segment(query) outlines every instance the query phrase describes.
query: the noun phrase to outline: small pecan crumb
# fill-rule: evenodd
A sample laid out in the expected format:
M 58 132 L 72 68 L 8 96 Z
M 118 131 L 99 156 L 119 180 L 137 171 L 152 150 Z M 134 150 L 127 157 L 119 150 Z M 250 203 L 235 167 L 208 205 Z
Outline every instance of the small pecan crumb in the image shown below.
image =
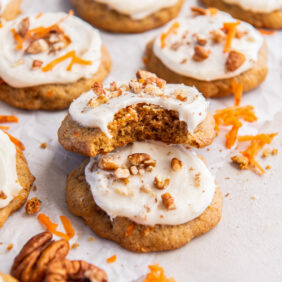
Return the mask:
M 117 179 L 125 179 L 129 177 L 130 175 L 130 173 L 128 169 L 124 168 L 125 169 L 121 168 L 119 168 L 115 170 L 114 174 Z
M 103 87 L 103 84 L 98 82 L 95 82 L 92 87 L 92 88 L 94 92 L 97 96 L 100 96 L 105 94 L 105 91 Z
M 40 60 L 34 60 L 32 64 L 32 68 L 40 68 L 43 64 L 44 63 Z
M 7 195 L 1 190 L 0 191 L 0 199 L 4 199 L 2 200 L 7 199 Z
M 135 166 L 131 166 L 129 169 L 131 174 L 133 175 L 137 175 L 138 173 L 138 168 Z
M 204 8 L 192 6 L 191 8 L 190 8 L 193 14 L 197 16 L 198 15 L 206 15 L 207 13 L 207 12 Z
M 47 144 L 48 143 L 44 142 L 40 144 L 40 148 L 42 149 L 46 149 L 47 148 Z
M 203 48 L 204 47 L 199 46 L 195 46 L 194 49 L 194 54 L 192 58 L 193 60 L 197 62 L 201 62 L 205 60 L 209 57 L 210 53 L 210 51 Z
M 99 162 L 99 167 L 103 170 L 109 171 L 118 169 L 119 167 L 119 165 L 113 161 L 112 157 L 102 157 Z
M 136 77 L 139 79 L 144 79 L 144 80 L 152 77 L 156 77 L 156 75 L 150 72 L 142 70 L 138 70 L 136 74 Z
M 92 242 L 96 239 L 93 237 L 89 237 L 88 240 L 88 242 Z
M 219 30 L 214 30 L 210 31 L 211 38 L 214 43 L 220 43 L 224 41 L 226 36 L 226 35 L 223 31 Z
M 79 247 L 79 244 L 77 243 L 73 243 L 71 247 L 71 249 L 75 249 Z
M 254 195 L 252 196 L 251 197 L 252 200 L 256 200 L 258 198 Z
M 229 52 L 226 63 L 226 67 L 227 71 L 231 71 L 232 72 L 236 70 L 240 67 L 242 66 L 242 65 L 246 60 L 246 59 L 245 55 L 237 51 L 233 50 Z
M 278 149 L 274 148 L 271 153 L 273 155 L 278 155 Z
M 7 249 L 6 247 L 7 251 L 8 251 L 12 250 L 14 246 L 13 243 L 9 243 L 11 244 L 8 244 Z
M 122 180 L 125 185 L 128 185 L 130 182 L 129 178 L 125 178 L 123 179 Z
M 173 171 L 177 171 L 181 169 L 182 169 L 183 165 L 182 161 L 178 160 L 180 159 L 174 158 L 171 160 L 171 167 Z
M 149 194 L 149 195 L 154 196 L 154 194 L 150 188 L 145 185 L 143 185 L 140 187 L 140 191 L 144 193 Z
M 43 39 L 38 39 L 30 43 L 29 47 L 27 48 L 25 52 L 29 54 L 38 54 L 47 51 L 49 47 L 47 41 Z
M 244 32 L 237 29 L 236 28 L 235 37 L 235 38 L 240 39 L 244 36 L 248 34 L 248 31 L 244 31 Z
M 110 84 L 110 89 L 111 91 L 115 91 L 118 90 L 117 85 L 115 81 L 112 81 Z
M 37 186 L 35 184 L 33 187 L 33 191 L 37 191 Z
M 30 21 L 28 17 L 26 17 L 21 20 L 21 21 L 18 25 L 17 30 L 18 34 L 23 38 L 24 38 L 29 29 L 30 23 Z
M 39 212 L 41 205 L 41 201 L 36 197 L 32 197 L 34 198 L 29 199 L 26 204 L 25 209 L 27 214 L 30 215 L 37 214 L 35 213 Z
M 127 189 L 129 188 L 123 187 L 119 187 L 115 189 L 115 192 L 123 196 L 130 197 L 134 196 L 134 192 L 129 190 Z
M 196 43 L 201 46 L 205 46 L 207 43 L 207 39 L 204 35 L 200 34 L 195 34 L 192 36 L 196 39 Z
M 157 176 L 156 176 L 154 180 L 154 184 L 156 188 L 161 190 L 166 188 L 169 184 L 170 182 L 170 178 L 168 177 L 169 178 L 165 178 Z
M 136 153 L 132 154 L 128 156 L 128 160 L 129 164 L 134 166 L 138 166 L 142 164 L 146 161 L 151 160 L 151 156 L 145 153 Z
M 240 170 L 245 170 L 249 168 L 249 162 L 248 158 L 244 157 L 246 156 L 238 155 L 234 155 L 236 156 L 231 157 L 232 162 L 238 165 Z
M 133 79 L 134 80 L 130 80 L 129 85 L 129 87 L 130 91 L 131 91 L 136 94 L 140 94 L 142 91 L 142 86 L 137 80 Z
M 176 204 L 175 206 L 174 200 L 170 193 L 166 193 L 161 196 L 162 197 L 162 201 L 166 209 L 171 210 L 177 209 L 176 208 Z
M 194 182 L 195 187 L 200 187 L 200 181 L 201 181 L 200 177 L 200 173 L 197 173 L 196 175 L 195 173 Z
M 176 51 L 184 44 L 182 42 L 176 41 L 178 42 L 173 42 L 175 43 L 171 44 L 170 49 L 174 51 Z
M 272 166 L 268 165 L 264 168 L 268 170 L 272 168 L 270 167 Z
M 264 150 L 262 154 L 262 157 L 265 158 L 270 156 L 270 152 L 268 147 L 267 149 Z
M 184 64 L 187 63 L 188 59 L 186 58 L 184 58 L 180 63 L 180 64 Z

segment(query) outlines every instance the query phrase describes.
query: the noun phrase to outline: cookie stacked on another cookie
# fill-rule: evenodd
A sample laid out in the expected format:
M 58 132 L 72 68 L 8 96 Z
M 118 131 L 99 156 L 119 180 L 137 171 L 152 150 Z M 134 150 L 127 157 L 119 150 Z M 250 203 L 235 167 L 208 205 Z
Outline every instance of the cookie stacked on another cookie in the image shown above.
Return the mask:
M 101 237 L 115 241 L 123 247 L 136 252 L 145 252 L 169 250 L 181 247 L 192 239 L 212 229 L 221 219 L 222 196 L 220 190 L 216 187 L 215 180 L 204 163 L 198 156 L 183 145 L 202 147 L 209 145 L 214 139 L 214 120 L 207 110 L 209 104 L 196 89 L 182 85 L 168 84 L 163 80 L 148 72 L 138 71 L 136 79 L 131 80 L 129 84 L 117 85 L 114 81 L 108 88 L 96 83 L 92 91 L 84 94 L 72 103 L 68 113 L 58 132 L 60 142 L 65 149 L 92 157 L 85 161 L 69 176 L 66 188 L 68 206 L 72 213 L 83 218 L 90 227 Z
M 177 16 L 185 0 L 142 0 L 144 1 L 136 0 L 120 0 L 116 1 L 110 0 L 71 0 L 72 3 L 81 17 L 95 26 L 99 28 L 113 32 L 132 33 L 138 33 L 153 29 L 163 25 Z
M 12 21 L 6 23 L 0 30 L 0 76 L 2 80 L 0 87 L 0 99 L 15 107 L 31 110 L 43 109 L 44 110 L 55 110 L 67 108 L 74 98 L 76 98 L 84 92 L 89 90 L 95 81 L 102 81 L 107 75 L 111 67 L 111 60 L 107 51 L 103 45 L 98 31 L 94 29 L 90 25 L 71 14 L 59 13 L 46 13 L 37 15 L 24 16 Z
M 253 27 L 249 24 L 236 20 L 229 15 L 216 9 L 204 9 L 197 7 L 193 7 L 191 15 L 178 19 L 174 22 L 152 41 L 147 46 L 145 62 L 148 70 L 154 72 L 160 77 L 171 83 L 183 83 L 190 86 L 195 86 L 205 97 L 220 97 L 227 96 L 232 94 L 232 81 L 243 86 L 243 90 L 247 91 L 255 88 L 263 82 L 268 72 L 267 61 L 267 47 L 261 34 Z
M 34 181 L 34 177 L 30 172 L 27 163 L 21 150 L 12 142 L 7 134 L 0 130 L 0 229 L 5 222 L 12 213 L 20 208 L 25 203 L 27 199 L 32 185 Z

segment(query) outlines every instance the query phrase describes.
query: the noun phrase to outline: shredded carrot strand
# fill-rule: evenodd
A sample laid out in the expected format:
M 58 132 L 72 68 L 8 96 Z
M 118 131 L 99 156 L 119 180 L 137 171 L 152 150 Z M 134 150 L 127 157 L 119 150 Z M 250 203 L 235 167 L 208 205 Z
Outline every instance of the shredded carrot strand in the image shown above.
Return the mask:
M 239 142 L 243 142 L 252 141 L 246 150 L 241 152 L 241 154 L 247 158 L 249 162 L 249 166 L 250 164 L 258 174 L 263 174 L 266 172 L 265 171 L 262 167 L 255 159 L 255 158 L 260 150 L 262 150 L 265 145 L 271 143 L 273 139 L 278 133 L 273 133 L 269 134 L 259 134 L 255 136 L 246 135 L 244 136 L 239 136 L 238 139 Z
M 178 22 L 174 22 L 168 30 L 168 31 L 161 34 L 161 39 L 160 37 L 161 43 L 161 48 L 164 48 L 166 45 L 166 40 L 169 36 L 171 34 L 176 33 L 178 28 L 179 28 L 179 24 Z
M 127 237 L 131 235 L 135 227 L 135 225 L 136 224 L 132 223 L 130 224 L 129 224 L 125 233 L 125 237 Z
M 11 127 L 5 126 L 1 126 L 0 124 L 0 129 L 3 130 L 9 130 L 10 128 Z
M 114 263 L 116 261 L 117 257 L 116 253 L 115 255 L 114 255 L 110 257 L 106 260 L 108 264 L 109 263 Z
M 154 264 L 156 265 L 151 265 L 147 267 L 151 270 L 150 271 L 147 275 L 144 281 L 145 282 L 174 282 L 176 281 L 172 278 L 167 278 L 164 272 L 164 269 L 158 264 Z
M 76 62 L 76 64 L 87 65 L 91 65 L 92 63 L 91 61 L 85 60 L 82 59 L 77 56 L 76 55 L 75 51 L 73 50 L 64 55 L 60 57 L 55 59 L 48 64 L 42 68 L 42 71 L 46 72 L 50 71 L 58 64 L 70 58 L 71 58 L 71 61 L 67 68 L 67 71 L 71 71 L 72 67 Z
M 67 240 L 71 239 L 74 235 L 74 231 L 72 227 L 70 229 L 70 225 L 71 225 L 69 221 L 65 219 L 62 219 L 63 215 L 61 218 L 63 225 L 67 234 L 63 233 L 64 232 L 57 231 L 58 225 L 58 224 L 53 223 L 48 216 L 42 213 L 40 214 L 39 214 L 37 218 L 38 218 L 39 222 L 45 226 L 47 230 L 51 232 L 55 235 L 64 239 Z M 71 238 L 70 235 L 73 235 Z
M 229 52 L 231 48 L 232 41 L 235 36 L 236 31 L 236 27 L 241 23 L 239 20 L 237 22 L 233 22 L 225 23 L 224 22 L 223 27 L 222 29 L 227 33 L 226 40 L 224 48 L 224 52 Z
M 22 151 L 26 150 L 25 149 L 25 146 L 24 145 L 21 141 L 16 138 L 12 136 L 8 133 L 5 131 L 3 131 L 4 133 L 8 135 L 11 141 Z
M 75 233 L 74 229 L 71 223 L 67 217 L 65 216 L 60 216 L 60 218 L 66 232 L 70 239 L 74 237 Z
M 18 122 L 18 118 L 16 116 L 10 115 L 11 116 L 7 115 L 0 115 L 0 123 L 16 123 Z
M 238 83 L 233 79 L 232 78 L 231 83 L 232 90 L 234 94 L 234 102 L 235 106 L 239 106 L 241 103 L 242 96 L 243 92 L 243 85 L 242 83 Z
M 16 42 L 17 43 L 16 48 L 17 50 L 21 50 L 23 47 L 23 43 L 24 41 L 22 37 L 18 34 L 14 28 L 12 29 L 11 30 L 11 31 L 13 35 L 14 39 Z
M 274 30 L 258 29 L 259 32 L 264 35 L 272 35 L 276 33 L 276 31 Z

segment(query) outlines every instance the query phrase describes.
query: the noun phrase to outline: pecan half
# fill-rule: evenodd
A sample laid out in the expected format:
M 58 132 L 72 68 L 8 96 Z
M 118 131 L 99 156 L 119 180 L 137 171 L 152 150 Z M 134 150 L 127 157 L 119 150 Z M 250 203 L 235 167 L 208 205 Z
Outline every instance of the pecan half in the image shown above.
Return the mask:
M 91 264 L 84 261 L 75 261 L 63 260 L 61 261 L 52 262 L 48 267 L 46 275 L 45 282 L 54 282 L 77 281 L 84 281 L 103 282 L 108 282 L 107 276 L 105 272 L 99 268 Z
M 28 17 L 26 17 L 21 20 L 21 21 L 18 25 L 17 30 L 18 34 L 23 38 L 24 38 L 29 29 L 30 23 L 30 21 Z
M 226 70 L 232 72 L 236 70 L 240 67 L 242 66 L 242 65 L 246 60 L 246 59 L 245 55 L 237 51 L 233 50 L 229 52 L 226 63 Z
M 194 49 L 194 54 L 192 58 L 193 60 L 197 62 L 201 62 L 205 60 L 209 57 L 210 53 L 210 51 L 200 46 L 195 46 Z
M 65 258 L 69 250 L 69 243 L 65 240 L 51 241 L 53 235 L 49 232 L 44 232 L 35 236 L 28 241 L 24 246 L 17 257 L 15 259 L 12 267 L 11 274 L 18 279 L 23 282 L 32 282 L 43 281 L 48 264 L 53 261 L 60 260 Z

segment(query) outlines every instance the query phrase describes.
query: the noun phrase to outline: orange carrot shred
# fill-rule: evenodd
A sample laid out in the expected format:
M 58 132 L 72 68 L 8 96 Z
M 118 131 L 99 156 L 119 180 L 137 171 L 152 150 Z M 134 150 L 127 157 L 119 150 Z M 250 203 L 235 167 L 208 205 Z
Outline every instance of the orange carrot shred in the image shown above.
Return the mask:
M 262 150 L 265 145 L 271 143 L 273 139 L 278 133 L 272 133 L 270 134 L 259 134 L 255 136 L 246 135 L 244 136 L 239 136 L 238 139 L 239 142 L 244 142 L 251 141 L 250 145 L 249 146 L 246 150 L 241 152 L 241 154 L 247 158 L 249 162 L 249 163 L 258 174 L 263 174 L 266 172 L 265 171 L 261 166 L 255 159 L 256 156 L 260 150 Z
M 82 59 L 77 56 L 76 57 L 76 52 L 73 50 L 64 55 L 60 57 L 55 59 L 48 64 L 42 68 L 42 71 L 46 72 L 50 71 L 58 64 L 70 58 L 71 58 L 71 61 L 67 68 L 67 71 L 71 71 L 72 67 L 76 62 L 76 64 L 87 65 L 91 65 L 92 63 L 91 61 L 85 60 Z
M 23 44 L 24 40 L 16 31 L 14 28 L 12 29 L 11 30 L 11 31 L 13 35 L 14 39 L 16 42 L 17 43 L 16 48 L 17 50 L 21 50 L 23 48 Z
M 232 78 L 231 83 L 232 90 L 234 94 L 234 102 L 235 106 L 239 106 L 241 103 L 242 96 L 243 92 L 243 85 L 242 83 L 238 83 L 233 79 Z
M 130 224 L 129 224 L 125 233 L 125 237 L 127 237 L 131 235 L 134 229 L 135 225 L 136 224 L 132 223 Z
M 60 218 L 63 224 L 65 230 L 70 239 L 74 237 L 75 233 L 74 229 L 71 223 L 67 217 L 65 216 L 60 216 Z
M 0 129 L 3 130 L 9 130 L 10 128 L 11 127 L 5 126 L 1 126 L 0 124 Z
M 24 145 L 21 141 L 16 138 L 12 136 L 8 133 L 5 131 L 3 131 L 4 133 L 8 135 L 10 139 L 16 146 L 18 148 L 22 151 L 26 150 L 25 149 L 25 146 Z
M 42 17 L 43 13 L 41 12 L 37 14 L 35 18 L 38 19 L 41 17 Z
M 151 265 L 147 267 L 150 269 L 150 272 L 147 274 L 145 279 L 144 282 L 174 282 L 176 281 L 172 278 L 167 278 L 164 272 L 164 269 L 158 264 L 154 264 L 156 265 Z
M 61 219 L 62 220 L 66 233 L 68 234 L 62 233 L 64 232 L 57 231 L 58 225 L 58 224 L 53 223 L 48 216 L 42 213 L 40 214 L 39 214 L 37 218 L 38 218 L 39 222 L 45 226 L 47 230 L 54 234 L 55 235 L 64 239 L 67 240 L 71 239 L 74 235 L 74 231 L 72 227 L 70 228 L 71 225 L 69 221 L 65 219 L 62 219 L 62 216 Z M 69 236 L 72 235 L 72 237 Z
M 116 253 L 115 255 L 114 255 L 110 257 L 106 260 L 108 264 L 109 263 L 114 263 L 116 261 L 117 257 Z
M 272 35 L 276 33 L 276 31 L 274 30 L 258 29 L 259 32 L 264 35 Z
M 232 41 L 235 36 L 236 31 L 236 27 L 241 23 L 239 20 L 236 22 L 232 22 L 224 23 L 223 26 L 222 30 L 226 32 L 227 34 L 226 40 L 224 48 L 224 52 L 229 52 L 231 48 Z
M 168 30 L 168 31 L 161 34 L 161 48 L 164 48 L 166 45 L 166 40 L 170 34 L 176 33 L 178 28 L 179 28 L 179 24 L 178 22 L 174 22 Z
M 0 123 L 16 123 L 18 122 L 18 118 L 15 116 L 9 115 L 11 116 L 5 115 L 0 115 Z

